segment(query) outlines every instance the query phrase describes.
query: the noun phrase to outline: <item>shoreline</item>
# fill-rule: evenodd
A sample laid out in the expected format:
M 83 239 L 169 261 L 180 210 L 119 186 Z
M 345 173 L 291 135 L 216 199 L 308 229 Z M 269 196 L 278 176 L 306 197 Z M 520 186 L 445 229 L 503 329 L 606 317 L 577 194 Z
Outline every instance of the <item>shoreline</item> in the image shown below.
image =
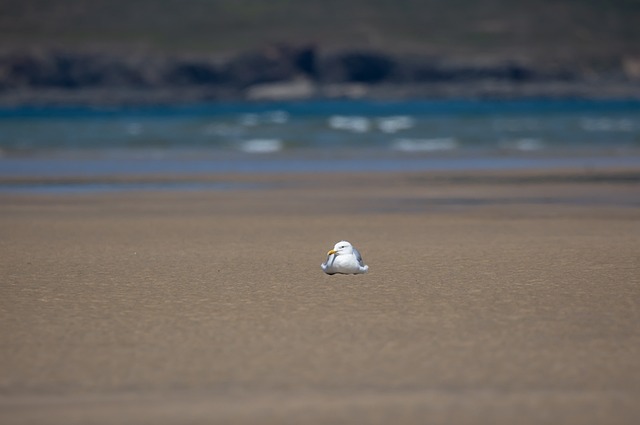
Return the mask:
M 179 150 L 167 150 L 160 154 L 154 150 L 110 151 L 106 149 L 86 152 L 69 150 L 57 153 L 53 151 L 26 155 L 12 155 L 0 156 L 0 181 L 13 181 L 83 179 L 91 180 L 129 178 L 139 179 L 166 178 L 179 180 L 201 176 L 232 175 L 343 173 L 449 172 L 453 173 L 476 172 L 540 171 L 547 172 L 557 170 L 596 171 L 635 169 L 640 167 L 640 151 L 630 148 L 599 152 L 586 149 L 525 152 L 510 152 L 497 149 L 487 153 L 465 152 L 424 153 L 420 152 L 396 152 L 382 148 L 360 151 L 356 149 L 342 149 L 334 154 L 315 147 L 305 150 L 260 154 L 251 154 L 210 149 L 192 150 L 186 153 Z
M 137 202 L 167 206 L 167 201 L 184 199 L 187 203 L 197 201 L 198 208 L 210 202 L 214 217 L 217 209 L 252 215 L 261 210 L 291 214 L 299 212 L 316 215 L 322 212 L 335 213 L 334 202 L 342 203 L 350 213 L 394 214 L 403 213 L 416 214 L 457 210 L 472 214 L 484 210 L 508 211 L 514 209 L 526 215 L 526 207 L 531 206 L 534 210 L 564 210 L 589 214 L 597 209 L 618 210 L 633 215 L 639 206 L 640 167 L 621 168 L 566 168 L 548 169 L 376 172 L 224 173 L 172 176 L 168 175 L 83 177 L 54 178 L 0 179 L 0 185 L 14 185 L 33 190 L 0 190 L 0 199 L 6 201 L 5 208 L 33 202 L 43 206 L 63 205 L 68 201 L 72 203 L 104 205 L 120 200 L 129 206 Z M 215 204 L 216 199 L 226 200 L 228 204 Z

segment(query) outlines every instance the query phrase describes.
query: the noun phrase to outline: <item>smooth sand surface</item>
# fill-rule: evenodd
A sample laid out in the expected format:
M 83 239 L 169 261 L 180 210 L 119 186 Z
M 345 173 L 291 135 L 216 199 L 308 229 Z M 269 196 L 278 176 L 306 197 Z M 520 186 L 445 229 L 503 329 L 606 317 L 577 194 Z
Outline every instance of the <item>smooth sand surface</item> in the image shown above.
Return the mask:
M 129 192 L 0 195 L 0 422 L 4 424 L 286 424 L 637 424 L 640 417 L 640 189 L 638 173 L 549 172 L 489 175 L 380 174 L 349 176 L 264 176 L 269 188 L 206 192 Z M 326 276 L 319 269 L 327 250 L 342 238 L 358 246 L 371 270 L 366 276 Z M 223 181 L 247 179 L 223 175 Z

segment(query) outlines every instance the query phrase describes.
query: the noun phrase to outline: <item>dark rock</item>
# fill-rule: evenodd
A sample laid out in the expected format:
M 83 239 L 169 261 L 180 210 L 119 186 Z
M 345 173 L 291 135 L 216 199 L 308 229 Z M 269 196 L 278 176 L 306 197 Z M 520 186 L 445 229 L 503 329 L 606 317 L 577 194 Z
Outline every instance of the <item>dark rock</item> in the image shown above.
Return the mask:
M 1 84 L 5 87 L 56 87 L 68 89 L 74 89 L 88 87 L 123 85 L 136 86 L 143 84 L 144 80 L 138 70 L 130 66 L 118 59 L 96 54 L 74 53 L 52 51 L 44 53 L 40 52 L 12 53 L 2 56 L 0 63 Z
M 453 58 L 422 55 L 392 55 L 377 51 L 349 50 L 319 54 L 314 45 L 298 46 L 280 44 L 222 59 L 206 55 L 180 56 L 154 55 L 131 52 L 110 52 L 59 50 L 0 51 L 0 103 L 20 103 L 40 100 L 46 102 L 110 103 L 161 102 L 243 98 L 260 99 L 322 97 L 356 97 L 369 96 L 396 97 L 533 96 L 591 96 L 608 94 L 625 97 L 638 92 L 638 59 L 633 58 L 621 61 L 617 68 L 598 69 L 583 63 L 561 62 L 534 63 L 506 58 Z
M 226 79 L 223 73 L 215 64 L 202 61 L 190 60 L 192 61 L 178 62 L 174 64 L 170 64 L 164 79 L 165 84 L 182 86 L 187 85 L 212 85 L 224 83 Z
M 382 53 L 367 51 L 351 51 L 349 52 L 343 52 L 325 57 L 320 65 L 320 79 L 325 82 L 337 83 L 350 82 L 355 82 L 372 84 L 381 82 L 389 78 L 393 75 L 396 64 L 392 58 Z
M 292 80 L 301 74 L 311 75 L 315 74 L 315 49 L 311 47 L 297 48 L 286 45 L 274 45 L 258 51 L 244 53 L 230 60 L 223 72 L 227 80 L 241 87 L 246 87 L 257 84 Z
M 317 77 L 318 72 L 317 67 L 317 55 L 315 46 L 310 45 L 308 46 L 304 46 L 297 49 L 292 53 L 292 56 L 295 67 L 302 73 L 309 77 Z

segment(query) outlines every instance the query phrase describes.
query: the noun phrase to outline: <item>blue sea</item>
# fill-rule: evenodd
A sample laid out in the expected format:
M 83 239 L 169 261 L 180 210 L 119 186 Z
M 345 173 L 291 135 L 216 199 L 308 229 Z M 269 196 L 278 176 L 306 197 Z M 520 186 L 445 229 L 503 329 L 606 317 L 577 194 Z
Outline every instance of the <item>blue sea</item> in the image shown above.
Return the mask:
M 575 167 L 640 167 L 640 101 L 554 100 L 498 101 L 469 100 L 417 101 L 314 101 L 270 103 L 218 103 L 184 106 L 124 107 L 103 108 L 89 107 L 51 107 L 0 109 L 0 190 L 16 190 L 15 180 L 78 177 L 165 175 L 188 176 L 224 173 L 370 172 L 468 170 L 539 169 Z M 28 185 L 20 184 L 20 190 L 28 189 Z

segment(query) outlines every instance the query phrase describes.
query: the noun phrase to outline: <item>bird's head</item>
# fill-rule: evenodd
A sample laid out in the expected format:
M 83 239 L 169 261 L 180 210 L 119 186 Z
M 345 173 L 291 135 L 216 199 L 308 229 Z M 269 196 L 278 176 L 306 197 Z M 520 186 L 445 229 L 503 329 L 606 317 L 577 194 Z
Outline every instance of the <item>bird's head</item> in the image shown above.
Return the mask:
M 346 241 L 341 241 L 337 243 L 336 243 L 333 249 L 329 251 L 328 251 L 327 255 L 337 254 L 336 255 L 351 253 L 353 249 L 352 244 Z

